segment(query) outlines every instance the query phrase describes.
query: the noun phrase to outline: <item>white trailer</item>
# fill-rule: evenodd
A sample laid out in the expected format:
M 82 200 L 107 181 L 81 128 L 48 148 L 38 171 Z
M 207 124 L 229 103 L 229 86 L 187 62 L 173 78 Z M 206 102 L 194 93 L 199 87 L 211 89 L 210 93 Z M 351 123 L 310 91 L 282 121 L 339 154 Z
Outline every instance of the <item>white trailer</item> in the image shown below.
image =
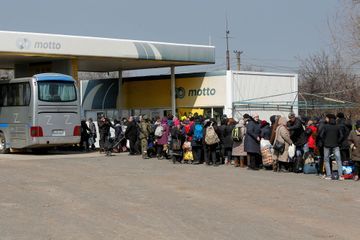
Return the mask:
M 276 73 L 256 72 L 234 71 L 227 71 L 227 78 L 228 86 L 231 86 L 231 91 L 227 91 L 228 96 L 226 97 L 232 102 L 231 111 L 231 115 L 236 118 L 240 118 L 245 113 L 252 114 L 256 113 L 259 114 L 260 118 L 269 121 L 270 115 L 277 115 L 286 116 L 291 112 L 298 114 L 298 74 L 284 74 Z

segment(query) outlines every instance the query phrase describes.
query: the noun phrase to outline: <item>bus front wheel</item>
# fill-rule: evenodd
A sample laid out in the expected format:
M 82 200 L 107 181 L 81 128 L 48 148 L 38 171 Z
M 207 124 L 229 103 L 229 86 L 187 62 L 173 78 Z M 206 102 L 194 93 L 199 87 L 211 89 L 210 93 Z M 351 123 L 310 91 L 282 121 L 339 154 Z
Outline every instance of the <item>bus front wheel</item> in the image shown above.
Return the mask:
M 8 148 L 6 148 L 6 139 L 4 133 L 0 132 L 0 154 L 4 154 L 9 153 L 10 149 Z

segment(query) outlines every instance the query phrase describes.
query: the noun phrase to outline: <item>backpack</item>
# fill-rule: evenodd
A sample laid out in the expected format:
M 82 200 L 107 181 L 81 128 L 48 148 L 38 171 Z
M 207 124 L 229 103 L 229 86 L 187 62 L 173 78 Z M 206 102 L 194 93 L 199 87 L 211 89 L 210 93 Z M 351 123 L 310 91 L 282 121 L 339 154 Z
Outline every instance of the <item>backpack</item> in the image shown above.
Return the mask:
M 215 131 L 214 126 L 213 128 L 213 123 L 211 123 L 211 124 L 208 128 L 207 126 L 205 137 L 205 143 L 208 145 L 212 145 L 217 143 L 221 141 L 220 140 L 218 136 Z
M 193 139 L 196 141 L 201 141 L 203 137 L 203 126 L 200 124 L 195 124 L 194 131 Z
M 238 142 L 242 142 L 244 136 L 242 130 L 241 132 L 241 127 L 235 127 L 232 131 L 232 137 L 233 141 Z
M 156 127 L 154 135 L 157 137 L 162 137 L 162 136 L 164 132 L 164 128 L 161 124 Z

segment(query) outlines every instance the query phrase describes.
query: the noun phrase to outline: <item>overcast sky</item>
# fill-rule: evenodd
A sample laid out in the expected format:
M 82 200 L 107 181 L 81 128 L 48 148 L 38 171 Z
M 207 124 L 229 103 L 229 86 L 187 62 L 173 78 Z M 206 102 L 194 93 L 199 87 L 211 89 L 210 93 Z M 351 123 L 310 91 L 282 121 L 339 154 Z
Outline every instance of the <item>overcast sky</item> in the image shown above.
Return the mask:
M 14 0 L 1 2 L 0 30 L 5 30 L 80 35 L 169 42 L 199 44 L 208 44 L 210 38 L 212 43 L 216 48 L 216 66 L 204 67 L 210 70 L 225 68 L 225 19 L 228 15 L 231 39 L 230 44 L 231 51 L 235 49 L 244 51 L 241 62 L 245 65 L 251 64 L 269 71 L 284 72 L 294 72 L 298 63 L 297 57 L 305 57 L 322 49 L 327 49 L 330 43 L 328 21 L 333 18 L 339 6 L 339 0 L 193 0 L 144 0 L 140 1 L 132 0 L 63 0 L 59 1 L 47 0 Z M 235 69 L 235 59 L 232 53 L 232 62 Z

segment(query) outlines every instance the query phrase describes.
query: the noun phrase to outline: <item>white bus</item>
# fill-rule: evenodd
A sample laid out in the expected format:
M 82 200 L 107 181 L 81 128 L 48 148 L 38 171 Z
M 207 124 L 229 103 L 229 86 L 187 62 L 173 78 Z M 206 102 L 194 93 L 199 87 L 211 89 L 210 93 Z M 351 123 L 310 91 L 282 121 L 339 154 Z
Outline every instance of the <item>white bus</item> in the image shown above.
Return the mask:
M 71 76 L 54 73 L 35 74 L 33 77 L 0 81 L 0 153 L 8 153 L 10 149 L 23 149 L 28 148 L 35 149 L 76 144 L 80 142 L 80 101 L 77 87 L 74 80 Z

